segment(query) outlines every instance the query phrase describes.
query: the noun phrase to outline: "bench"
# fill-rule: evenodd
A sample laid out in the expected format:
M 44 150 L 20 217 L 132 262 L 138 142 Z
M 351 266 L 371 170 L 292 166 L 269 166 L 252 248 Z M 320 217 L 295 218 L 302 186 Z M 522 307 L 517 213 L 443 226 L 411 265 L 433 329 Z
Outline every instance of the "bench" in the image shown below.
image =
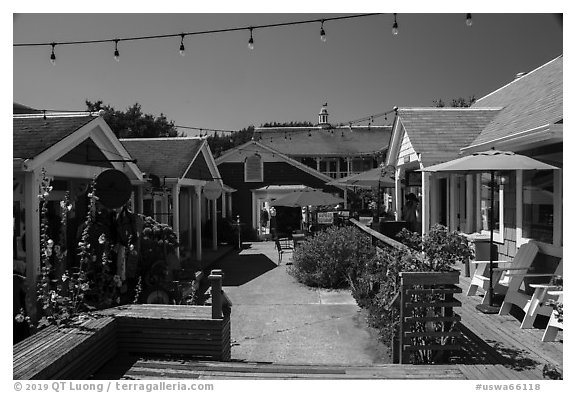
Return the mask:
M 221 275 L 211 274 L 209 278 L 211 282 L 213 302 L 212 306 L 166 305 L 154 304 L 132 304 L 99 311 L 93 318 L 71 327 L 62 327 L 50 326 L 27 338 L 13 346 L 13 380 L 43 379 L 88 379 L 108 362 L 120 355 L 136 355 L 177 356 L 225 361 L 230 361 L 231 355 L 230 314 L 222 312 Z
M 278 264 L 280 265 L 282 261 L 282 257 L 284 253 L 294 252 L 294 243 L 291 239 L 287 238 L 277 238 L 275 241 L 276 248 L 278 252 L 278 258 L 279 256 Z
M 116 328 L 116 321 L 111 317 L 102 317 L 86 321 L 75 327 L 62 327 L 50 326 L 13 346 L 13 379 L 18 380 L 39 379 L 43 380 L 54 379 L 86 379 L 111 359 L 117 355 Z

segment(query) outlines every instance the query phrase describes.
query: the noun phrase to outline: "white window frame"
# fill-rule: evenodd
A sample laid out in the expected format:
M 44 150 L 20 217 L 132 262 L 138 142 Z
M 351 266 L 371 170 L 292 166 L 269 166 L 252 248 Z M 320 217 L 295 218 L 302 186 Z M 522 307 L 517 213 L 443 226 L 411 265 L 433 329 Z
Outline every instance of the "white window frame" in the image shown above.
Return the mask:
M 494 194 L 498 196 L 499 206 L 499 212 L 498 210 L 499 218 L 499 225 L 496 233 L 496 227 L 495 229 L 493 237 L 494 242 L 504 244 L 504 185 L 500 183 L 498 191 L 499 192 Z M 476 176 L 476 194 L 478 195 L 476 207 L 477 215 L 477 228 L 481 234 L 490 235 L 490 230 L 486 230 L 482 229 L 481 206 L 481 183 L 482 175 L 480 174 Z
M 263 174 L 264 163 L 261 155 L 257 153 L 256 153 L 251 156 L 246 158 L 244 161 L 244 181 L 248 183 L 253 182 L 259 183 L 264 181 L 264 172 Z M 248 159 L 255 156 L 257 156 L 260 160 L 260 175 L 259 179 L 253 179 L 255 178 L 250 179 L 248 178 L 247 163 Z
M 553 209 L 554 213 L 553 236 L 553 245 L 560 247 L 563 245 L 562 236 L 562 216 L 563 212 L 562 199 L 563 190 L 562 175 L 562 170 L 553 170 L 554 186 L 554 202 Z M 523 237 L 523 170 L 516 170 L 516 240 L 518 247 L 533 239 Z

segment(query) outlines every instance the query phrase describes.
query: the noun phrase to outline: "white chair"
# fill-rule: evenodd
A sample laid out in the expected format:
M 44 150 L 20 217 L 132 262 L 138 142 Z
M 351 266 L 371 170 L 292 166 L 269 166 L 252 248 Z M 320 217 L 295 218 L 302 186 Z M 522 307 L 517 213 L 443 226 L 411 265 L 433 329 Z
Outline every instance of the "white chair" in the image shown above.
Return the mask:
M 558 315 L 554 312 L 552 312 L 547 327 L 543 336 L 542 341 L 554 341 L 557 335 L 559 329 L 563 329 L 563 320 L 560 320 Z M 549 296 L 558 296 L 557 300 L 559 303 L 563 303 L 563 291 L 549 291 Z
M 501 281 L 502 276 L 505 271 L 518 271 L 525 272 L 529 271 L 530 267 L 534 260 L 539 250 L 538 246 L 533 242 L 528 242 L 519 248 L 513 261 L 492 261 L 498 267 L 493 267 L 492 280 L 493 289 L 494 293 L 502 293 L 507 292 L 508 286 L 504 285 Z M 489 261 L 472 261 L 469 263 L 478 265 L 473 276 L 468 290 L 466 296 L 473 296 L 480 286 L 484 291 L 488 291 L 490 284 L 490 274 Z M 483 297 L 482 304 L 488 304 L 488 296 Z M 501 266 L 508 265 L 505 267 Z
M 544 305 L 548 297 L 548 290 L 558 289 L 554 286 L 548 284 L 553 276 L 562 276 L 563 272 L 562 248 L 540 243 L 538 243 L 538 248 L 540 253 L 559 258 L 561 258 L 554 272 L 546 273 L 508 272 L 505 274 L 511 278 L 506 293 L 505 297 L 500 309 L 499 315 L 508 315 L 513 304 L 523 310 L 525 314 L 521 324 L 521 328 L 532 328 L 537 315 L 551 316 L 552 308 Z M 540 282 L 526 284 L 525 279 L 535 280 Z M 530 289 L 534 289 L 534 293 L 530 293 Z

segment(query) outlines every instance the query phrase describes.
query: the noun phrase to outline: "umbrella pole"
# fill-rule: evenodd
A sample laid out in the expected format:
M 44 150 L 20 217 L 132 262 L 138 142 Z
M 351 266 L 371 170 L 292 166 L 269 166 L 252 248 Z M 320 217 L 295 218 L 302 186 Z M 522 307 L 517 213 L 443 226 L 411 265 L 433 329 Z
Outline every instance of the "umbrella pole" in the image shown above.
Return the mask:
M 490 187 L 491 197 L 490 220 L 489 222 L 490 228 L 489 269 L 489 287 L 486 293 L 487 300 L 487 304 L 480 304 L 476 306 L 478 310 L 486 314 L 495 314 L 499 312 L 499 307 L 493 304 L 493 248 L 494 226 L 494 191 L 495 171 L 491 171 Z

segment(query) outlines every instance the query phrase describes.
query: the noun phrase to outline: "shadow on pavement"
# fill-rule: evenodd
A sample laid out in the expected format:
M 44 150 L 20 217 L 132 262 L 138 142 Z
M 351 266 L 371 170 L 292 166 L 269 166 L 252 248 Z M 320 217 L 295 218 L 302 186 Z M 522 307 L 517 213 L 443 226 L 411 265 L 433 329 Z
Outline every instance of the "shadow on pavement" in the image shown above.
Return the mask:
M 210 269 L 222 269 L 224 273 L 223 286 L 240 286 L 256 278 L 277 267 L 277 265 L 266 256 L 263 254 L 250 254 L 246 255 L 231 255 L 215 263 Z

